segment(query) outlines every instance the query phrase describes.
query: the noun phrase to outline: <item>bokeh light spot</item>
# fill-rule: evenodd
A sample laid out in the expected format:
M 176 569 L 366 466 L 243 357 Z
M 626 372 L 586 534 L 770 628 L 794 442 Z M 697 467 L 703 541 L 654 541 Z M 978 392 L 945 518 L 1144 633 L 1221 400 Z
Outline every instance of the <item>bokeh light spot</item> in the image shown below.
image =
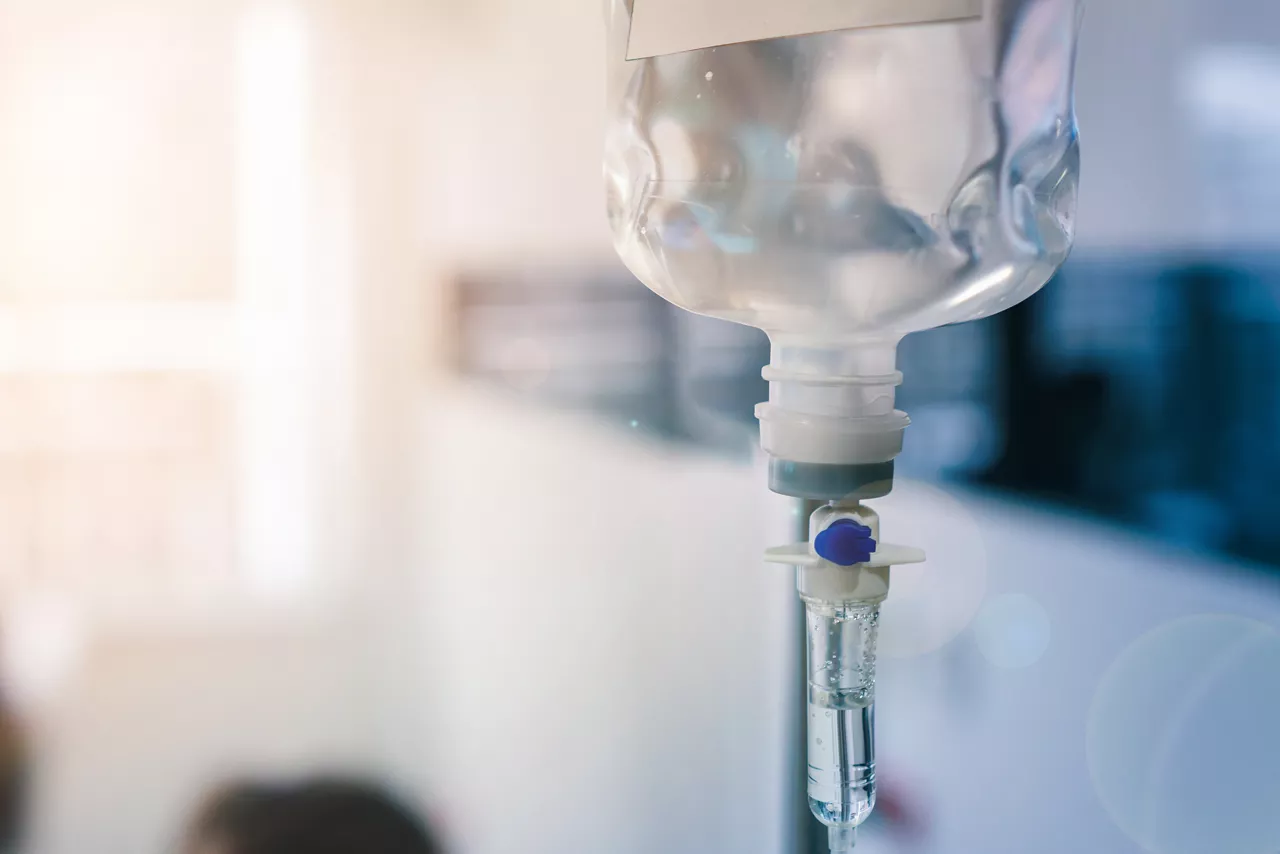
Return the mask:
M 1091 777 L 1103 805 L 1124 832 L 1151 854 L 1272 854 L 1280 850 L 1280 634 L 1264 623 L 1235 616 L 1204 615 L 1179 619 L 1144 636 L 1123 652 L 1103 677 L 1091 707 L 1087 733 L 1087 753 Z
M 1020 594 L 1008 594 L 994 598 L 982 608 L 974 624 L 975 638 L 982 655 L 993 665 L 1005 669 L 1020 669 L 1030 667 L 1039 661 L 1048 649 L 1051 638 L 1051 625 L 1048 613 L 1040 603 L 1028 596 Z

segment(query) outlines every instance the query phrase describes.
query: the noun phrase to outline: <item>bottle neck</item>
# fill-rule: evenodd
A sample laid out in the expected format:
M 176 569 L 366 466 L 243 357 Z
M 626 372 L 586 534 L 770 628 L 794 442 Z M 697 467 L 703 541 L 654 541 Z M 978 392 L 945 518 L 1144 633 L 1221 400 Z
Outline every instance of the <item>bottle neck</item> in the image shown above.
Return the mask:
M 774 338 L 771 363 L 763 372 L 770 385 L 770 399 L 758 408 L 762 446 L 771 459 L 771 486 L 776 492 L 817 499 L 868 498 L 887 495 L 892 483 L 893 460 L 901 453 L 908 417 L 896 409 L 896 389 L 903 380 L 896 367 L 897 340 L 825 345 Z

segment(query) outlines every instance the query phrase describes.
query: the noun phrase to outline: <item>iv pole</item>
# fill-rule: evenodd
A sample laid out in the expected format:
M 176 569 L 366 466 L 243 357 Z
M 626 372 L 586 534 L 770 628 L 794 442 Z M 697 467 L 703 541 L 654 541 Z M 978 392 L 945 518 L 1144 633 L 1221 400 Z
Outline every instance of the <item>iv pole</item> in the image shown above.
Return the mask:
M 796 673 L 801 689 L 795 692 L 796 702 L 790 736 L 794 758 L 792 778 L 794 822 L 794 837 L 793 854 L 828 854 L 828 835 L 826 830 L 813 816 L 809 805 L 807 788 L 808 776 L 808 752 L 806 722 L 808 694 L 804 603 L 797 598 L 792 634 L 796 652 Z M 796 542 L 807 542 L 809 538 L 809 519 L 823 502 L 797 498 L 794 535 Z

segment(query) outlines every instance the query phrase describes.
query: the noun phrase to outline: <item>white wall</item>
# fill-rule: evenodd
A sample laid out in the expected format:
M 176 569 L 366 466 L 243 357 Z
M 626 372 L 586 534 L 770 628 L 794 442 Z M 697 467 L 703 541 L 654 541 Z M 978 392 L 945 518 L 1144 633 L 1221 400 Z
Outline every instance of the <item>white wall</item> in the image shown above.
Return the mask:
M 430 224 L 430 235 L 449 261 L 489 264 L 509 258 L 611 260 L 601 176 L 605 71 L 603 5 L 595 0 L 483 0 L 443 14 L 438 18 L 444 39 L 437 60 L 437 75 L 430 90 L 431 175 L 427 186 L 435 215 Z

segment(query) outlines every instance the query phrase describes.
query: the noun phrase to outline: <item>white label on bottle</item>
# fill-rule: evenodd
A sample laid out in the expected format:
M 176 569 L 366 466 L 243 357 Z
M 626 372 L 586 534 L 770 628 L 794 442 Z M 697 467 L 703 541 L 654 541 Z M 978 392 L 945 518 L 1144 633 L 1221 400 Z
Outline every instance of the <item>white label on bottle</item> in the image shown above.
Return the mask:
M 634 0 L 627 59 L 638 59 L 738 43 L 856 28 L 924 23 L 982 17 L 983 0 Z

